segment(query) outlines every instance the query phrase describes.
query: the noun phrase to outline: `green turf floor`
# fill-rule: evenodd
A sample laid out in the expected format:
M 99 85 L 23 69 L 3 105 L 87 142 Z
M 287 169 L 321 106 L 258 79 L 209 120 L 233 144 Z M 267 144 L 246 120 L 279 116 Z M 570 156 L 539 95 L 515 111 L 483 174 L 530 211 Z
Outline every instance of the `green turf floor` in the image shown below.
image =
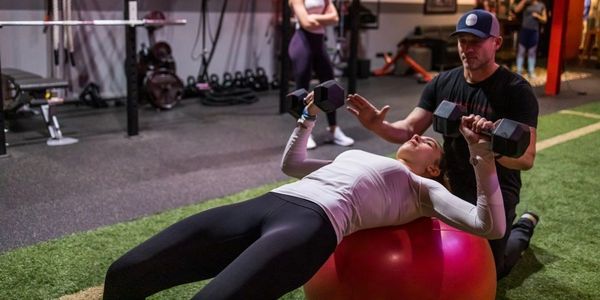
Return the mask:
M 541 214 L 541 222 L 537 228 L 530 248 L 508 278 L 501 280 L 498 286 L 498 299 L 600 299 L 600 275 L 600 249 L 598 242 L 600 227 L 600 177 L 598 173 L 600 158 L 600 130 L 538 152 L 534 169 L 522 173 L 523 183 L 522 196 L 518 211 L 533 210 Z M 160 230 L 182 218 L 211 207 L 237 202 L 263 193 L 284 183 L 280 182 L 221 198 L 165 212 L 133 221 L 113 225 L 77 234 L 0 254 L 0 299 L 53 299 L 101 284 L 106 270 L 110 263 L 126 251 Z M 600 121 L 596 119 L 564 114 L 553 114 L 541 117 L 538 129 L 538 141 L 546 139 Z M 152 299 L 187 299 L 197 292 L 202 282 L 178 287 L 155 295 Z M 573 109 L 582 112 L 600 114 L 600 101 Z M 299 289 L 283 297 L 285 299 L 303 299 L 303 292 Z

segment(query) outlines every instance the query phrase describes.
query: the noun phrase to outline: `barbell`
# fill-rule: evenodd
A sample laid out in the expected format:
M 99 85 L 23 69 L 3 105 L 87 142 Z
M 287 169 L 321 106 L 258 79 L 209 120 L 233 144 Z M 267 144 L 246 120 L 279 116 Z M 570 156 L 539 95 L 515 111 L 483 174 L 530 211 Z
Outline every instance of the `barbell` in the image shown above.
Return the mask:
M 152 26 L 175 25 L 185 25 L 188 21 L 184 19 L 164 20 L 151 19 L 131 20 L 124 20 L 112 19 L 110 20 L 75 20 L 53 21 L 0 21 L 0 27 L 7 26 L 111 26 L 128 25 L 133 27 L 136 26 Z

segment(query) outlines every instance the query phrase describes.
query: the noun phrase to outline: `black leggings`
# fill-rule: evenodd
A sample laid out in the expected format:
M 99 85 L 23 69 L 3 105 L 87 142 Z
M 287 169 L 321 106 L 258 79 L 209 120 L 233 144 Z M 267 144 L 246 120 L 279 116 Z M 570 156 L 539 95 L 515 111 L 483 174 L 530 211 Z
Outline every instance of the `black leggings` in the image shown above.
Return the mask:
M 323 34 L 318 34 L 309 32 L 303 29 L 297 29 L 291 39 L 288 51 L 292 64 L 292 68 L 297 89 L 303 88 L 308 90 L 312 74 L 313 68 L 319 81 L 322 82 L 334 79 L 333 66 L 327 52 Z M 337 125 L 336 112 L 327 113 L 328 126 L 333 126 Z
M 103 299 L 142 299 L 162 290 L 182 284 L 213 278 L 202 290 L 195 295 L 193 299 L 275 299 L 299 287 L 308 281 L 333 252 L 336 246 L 336 235 L 330 222 L 321 208 L 312 202 L 280 194 L 270 193 L 241 203 L 211 209 L 179 221 L 131 250 L 112 264 L 106 274 Z
M 505 204 L 506 218 L 506 224 L 507 226 L 505 235 L 503 238 L 489 241 L 495 261 L 497 276 L 497 281 L 507 276 L 520 259 L 523 253 L 528 247 L 533 234 L 534 226 L 532 222 L 528 219 L 520 219 L 515 223 L 513 224 L 516 216 L 515 211 L 515 206 L 508 207 Z
M 529 219 L 520 219 L 513 224 L 516 217 L 516 209 L 519 199 L 512 194 L 503 192 L 504 205 L 506 220 L 506 232 L 503 238 L 489 241 L 490 246 L 493 254 L 496 268 L 497 281 L 507 276 L 520 259 L 524 251 L 528 249 L 534 230 L 534 225 Z M 475 205 L 477 200 L 470 191 L 459 184 L 453 184 L 453 193 L 459 197 Z

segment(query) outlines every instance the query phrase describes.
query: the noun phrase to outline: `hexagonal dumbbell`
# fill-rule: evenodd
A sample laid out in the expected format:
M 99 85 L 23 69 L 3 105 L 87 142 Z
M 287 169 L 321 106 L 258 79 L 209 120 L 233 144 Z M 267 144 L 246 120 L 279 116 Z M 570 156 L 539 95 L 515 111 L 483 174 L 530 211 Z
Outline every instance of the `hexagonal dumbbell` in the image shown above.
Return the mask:
M 335 111 L 338 108 L 344 105 L 345 97 L 345 90 L 334 80 L 330 80 L 317 85 L 314 89 L 314 103 L 322 110 L 327 113 Z M 309 93 L 304 89 L 300 89 L 289 93 L 286 97 L 286 111 L 292 115 L 296 119 L 301 116 L 305 105 L 304 100 Z
M 285 103 L 286 105 L 286 111 L 290 114 L 296 119 L 300 118 L 302 114 L 305 105 L 304 100 L 308 94 L 307 90 L 302 88 L 294 91 L 288 94 L 287 94 Z
M 482 133 L 490 137 L 493 151 L 500 154 L 511 157 L 519 157 L 524 154 L 530 143 L 530 130 L 528 125 L 508 119 L 500 119 L 495 125 L 494 129 L 487 131 L 482 131 Z M 456 137 L 460 135 L 459 128 L 462 116 L 467 115 L 461 107 L 454 103 L 444 100 L 440 104 L 434 112 L 433 119 L 433 126 L 435 131 L 444 135 L 452 137 Z
M 316 105 L 322 110 L 326 113 L 333 112 L 338 108 L 344 105 L 345 99 L 345 92 L 343 88 L 334 80 L 330 80 L 322 83 L 318 85 L 314 88 L 314 99 Z

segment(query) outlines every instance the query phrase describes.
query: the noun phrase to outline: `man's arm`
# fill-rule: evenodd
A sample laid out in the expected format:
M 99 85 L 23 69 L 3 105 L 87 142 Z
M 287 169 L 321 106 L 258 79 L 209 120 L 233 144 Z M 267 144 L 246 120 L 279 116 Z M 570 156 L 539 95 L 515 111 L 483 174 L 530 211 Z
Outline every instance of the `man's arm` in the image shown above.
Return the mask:
M 530 143 L 525 153 L 520 157 L 516 158 L 512 158 L 503 156 L 496 160 L 503 166 L 510 169 L 521 170 L 528 170 L 532 168 L 534 164 L 536 153 L 536 128 L 530 126 Z
M 357 94 L 348 95 L 347 101 L 348 105 L 347 108 L 360 122 L 363 126 L 389 142 L 398 143 L 403 143 L 410 139 L 415 134 L 422 134 L 432 123 L 433 113 L 419 107 L 414 108 L 412 112 L 404 119 L 391 123 L 385 120 L 386 115 L 391 106 L 387 105 L 380 109 L 377 108 L 365 98 Z
M 537 98 L 531 86 L 525 81 L 513 86 L 512 85 L 505 88 L 507 93 L 508 100 L 507 105 L 511 108 L 507 110 L 505 115 L 500 115 L 501 118 L 506 118 L 529 125 L 530 131 L 530 142 L 528 147 L 522 156 L 517 158 L 503 157 L 497 159 L 498 163 L 507 168 L 517 170 L 528 170 L 533 167 L 536 155 L 536 150 L 537 134 L 536 130 L 539 113 L 539 106 Z

